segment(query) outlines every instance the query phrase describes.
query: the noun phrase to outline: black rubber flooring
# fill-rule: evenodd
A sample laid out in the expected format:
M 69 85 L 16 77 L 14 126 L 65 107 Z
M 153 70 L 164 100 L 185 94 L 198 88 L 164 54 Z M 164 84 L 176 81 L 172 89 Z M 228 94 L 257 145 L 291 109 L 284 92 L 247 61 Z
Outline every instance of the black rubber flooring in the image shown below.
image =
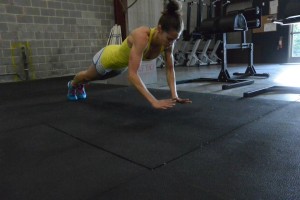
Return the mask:
M 66 85 L 69 78 L 61 78 L 19 83 L 1 84 L 0 115 L 0 196 L 4 200 L 50 199 L 57 200 L 108 199 L 117 200 L 136 199 L 171 200 L 228 199 L 300 199 L 300 111 L 300 103 L 291 102 L 255 99 L 245 99 L 220 95 L 180 92 L 180 96 L 191 98 L 194 102 L 189 105 L 177 105 L 174 109 L 162 111 L 153 109 L 133 88 L 99 84 L 92 84 L 87 88 L 88 100 L 69 103 L 66 99 Z M 170 91 L 160 90 L 150 90 L 157 98 L 167 98 Z

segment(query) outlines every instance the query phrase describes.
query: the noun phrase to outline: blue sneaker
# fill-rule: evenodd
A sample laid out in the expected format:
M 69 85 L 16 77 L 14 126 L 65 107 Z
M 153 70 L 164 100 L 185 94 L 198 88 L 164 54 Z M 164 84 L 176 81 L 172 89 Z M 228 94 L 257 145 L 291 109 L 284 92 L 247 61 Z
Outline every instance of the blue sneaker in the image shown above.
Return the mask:
M 84 86 L 83 84 L 79 84 L 79 85 L 76 89 L 77 98 L 80 99 L 86 99 L 87 97 Z
M 72 86 L 71 81 L 69 81 L 68 84 L 68 92 L 67 96 L 68 100 L 73 101 L 79 100 L 78 99 L 76 93 L 76 87 Z

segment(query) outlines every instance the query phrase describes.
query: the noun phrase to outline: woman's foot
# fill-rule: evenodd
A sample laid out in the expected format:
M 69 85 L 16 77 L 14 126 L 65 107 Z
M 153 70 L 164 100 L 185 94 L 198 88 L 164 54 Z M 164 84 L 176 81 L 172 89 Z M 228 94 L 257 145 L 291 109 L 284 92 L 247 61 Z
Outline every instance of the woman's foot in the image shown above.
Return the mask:
M 76 89 L 76 94 L 78 99 L 86 99 L 87 97 L 84 86 L 83 84 L 79 84 L 77 88 Z
M 68 84 L 68 92 L 67 96 L 68 100 L 73 101 L 79 100 L 78 99 L 78 98 L 76 94 L 76 92 L 77 94 L 76 89 L 77 88 L 72 85 L 72 81 L 69 81 Z

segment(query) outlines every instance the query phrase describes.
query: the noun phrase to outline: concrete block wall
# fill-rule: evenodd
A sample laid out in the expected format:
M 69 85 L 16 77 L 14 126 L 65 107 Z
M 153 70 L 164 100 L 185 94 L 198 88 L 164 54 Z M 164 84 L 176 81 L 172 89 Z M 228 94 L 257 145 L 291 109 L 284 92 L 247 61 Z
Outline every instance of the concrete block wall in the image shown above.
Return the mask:
M 17 81 L 25 78 L 24 63 L 22 56 L 21 47 L 25 48 L 26 57 L 29 74 L 29 79 L 38 79 L 71 75 L 87 67 L 91 62 L 93 55 L 101 48 L 105 46 L 111 29 L 114 24 L 114 13 L 113 0 L 0 0 L 0 82 L 13 81 Z

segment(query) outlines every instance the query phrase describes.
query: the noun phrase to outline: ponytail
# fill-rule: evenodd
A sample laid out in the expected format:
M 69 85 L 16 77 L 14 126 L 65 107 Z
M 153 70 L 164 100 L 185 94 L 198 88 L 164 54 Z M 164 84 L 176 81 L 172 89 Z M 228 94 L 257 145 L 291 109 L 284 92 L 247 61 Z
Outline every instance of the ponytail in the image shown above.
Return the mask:
M 182 7 L 181 3 L 176 0 L 169 0 L 169 2 L 162 13 L 162 15 L 159 20 L 158 25 L 161 25 L 163 31 L 167 32 L 171 30 L 174 30 L 178 32 L 182 31 L 183 25 L 182 13 L 181 12 Z
M 181 15 L 181 11 L 182 7 L 181 3 L 176 0 L 169 0 L 169 2 L 166 6 L 164 12 L 163 10 L 162 14 L 168 14 Z

